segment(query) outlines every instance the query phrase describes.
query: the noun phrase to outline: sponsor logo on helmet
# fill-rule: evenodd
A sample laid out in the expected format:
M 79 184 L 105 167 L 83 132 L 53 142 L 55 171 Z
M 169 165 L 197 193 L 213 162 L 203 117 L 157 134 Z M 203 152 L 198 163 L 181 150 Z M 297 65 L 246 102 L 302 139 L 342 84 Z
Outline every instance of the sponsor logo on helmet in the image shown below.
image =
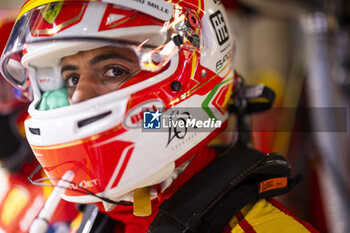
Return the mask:
M 102 0 L 105 2 L 127 7 L 133 9 L 134 9 L 155 17 L 162 20 L 170 20 L 172 16 L 173 7 L 174 6 L 166 1 L 160 0 Z
M 223 59 L 218 60 L 216 63 L 216 71 L 218 71 L 229 61 L 231 61 L 231 56 L 232 58 L 231 51 L 229 51 L 229 52 L 225 54 L 222 58 Z
M 215 30 L 217 40 L 219 44 L 219 45 L 223 45 L 229 38 L 229 34 L 223 15 L 220 10 L 219 10 L 214 13 L 215 14 L 210 15 L 210 19 L 213 27 Z
M 90 188 L 96 186 L 97 184 L 97 179 L 92 179 L 94 180 L 84 180 L 79 183 L 79 185 L 73 184 L 69 184 L 69 187 L 73 189 L 79 189 L 77 188 L 82 187 L 86 189 L 86 188 Z
M 67 5 L 63 2 L 51 3 L 47 5 L 40 11 L 40 15 L 35 15 L 32 21 L 29 26 L 30 27 L 32 36 L 38 37 L 45 36 L 52 36 L 77 24 L 81 21 L 84 15 L 85 9 L 87 8 L 87 4 L 82 2 L 81 4 L 75 4 L 73 8 L 71 5 Z
M 55 21 L 61 10 L 63 5 L 63 2 L 56 2 L 58 3 L 54 3 L 47 6 L 49 7 L 46 7 L 40 10 L 41 16 L 42 14 L 43 19 L 50 24 L 51 24 Z

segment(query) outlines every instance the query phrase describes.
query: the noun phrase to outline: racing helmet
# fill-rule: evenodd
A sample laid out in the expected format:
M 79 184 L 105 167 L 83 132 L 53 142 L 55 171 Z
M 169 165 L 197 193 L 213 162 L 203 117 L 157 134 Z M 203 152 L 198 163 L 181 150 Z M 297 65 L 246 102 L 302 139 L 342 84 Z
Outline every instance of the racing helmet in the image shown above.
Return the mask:
M 204 0 L 185 0 L 175 1 L 153 0 L 113 0 L 89 1 L 29 0 L 23 6 L 1 58 L 1 71 L 7 80 L 22 91 L 25 96 L 32 101 L 28 110 L 29 116 L 25 122 L 27 138 L 36 157 L 54 185 L 69 172 L 73 176 L 63 198 L 69 201 L 80 203 L 100 202 L 102 197 L 116 200 L 138 188 L 159 184 L 171 176 L 175 168 L 191 158 L 202 147 L 224 129 L 228 118 L 227 106 L 232 94 L 234 83 L 234 72 L 232 62 L 234 43 L 225 10 L 220 1 Z M 190 120 L 181 130 L 172 124 L 164 126 L 161 118 L 181 121 Z M 205 130 L 194 122 L 197 116 L 212 126 Z M 89 81 L 83 81 L 86 73 L 93 74 Z M 87 98 L 78 94 L 81 90 L 89 93 Z M 94 86 L 94 81 L 98 80 L 100 86 Z

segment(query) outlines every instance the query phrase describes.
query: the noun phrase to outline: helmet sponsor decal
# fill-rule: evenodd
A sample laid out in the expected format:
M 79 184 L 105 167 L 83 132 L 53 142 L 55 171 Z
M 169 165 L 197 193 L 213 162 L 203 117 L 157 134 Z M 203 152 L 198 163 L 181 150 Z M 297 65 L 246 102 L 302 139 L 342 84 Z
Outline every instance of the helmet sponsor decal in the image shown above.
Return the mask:
M 231 50 L 229 51 L 220 59 L 216 62 L 216 72 L 217 72 L 224 67 L 225 67 L 225 65 L 229 62 L 231 62 L 232 52 Z
M 55 20 L 59 14 L 62 8 L 63 4 L 63 2 L 59 2 L 55 4 L 50 4 L 48 8 L 42 8 L 40 11 L 41 14 L 44 20 L 50 24 L 52 24 Z
M 174 112 L 174 111 L 170 114 L 169 119 L 170 119 L 168 127 L 169 128 L 168 141 L 167 146 L 176 138 L 181 140 L 184 139 L 187 133 L 189 125 L 189 122 L 191 125 L 191 114 L 187 111 L 181 112 L 181 113 L 178 111 Z M 195 125 L 192 126 L 195 127 Z
M 94 179 L 90 180 L 83 180 L 78 184 L 80 185 L 76 184 L 69 184 L 69 187 L 72 189 L 79 189 L 77 188 L 82 187 L 86 189 L 91 188 L 98 185 L 98 181 L 97 179 Z
M 229 40 L 229 33 L 224 19 L 223 15 L 220 10 L 219 10 L 214 13 L 215 14 L 210 15 L 210 20 L 215 31 L 216 37 L 219 44 L 220 45 L 222 45 Z
M 110 3 L 118 5 L 137 10 L 144 13 L 165 21 L 166 21 L 170 20 L 172 16 L 173 6 L 172 4 L 162 0 L 102 0 L 102 2 Z
M 33 17 L 31 28 L 31 32 L 32 36 L 53 36 L 59 32 L 71 27 L 75 25 L 80 22 L 83 17 L 87 4 L 88 3 L 83 3 L 71 5 L 67 5 L 63 2 L 56 2 L 45 6 L 40 12 Z

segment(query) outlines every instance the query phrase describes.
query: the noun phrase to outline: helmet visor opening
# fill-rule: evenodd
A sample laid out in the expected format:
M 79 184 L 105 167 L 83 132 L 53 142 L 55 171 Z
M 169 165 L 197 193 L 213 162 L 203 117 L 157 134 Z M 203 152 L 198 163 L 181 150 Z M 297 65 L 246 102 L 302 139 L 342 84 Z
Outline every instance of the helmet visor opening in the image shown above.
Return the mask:
M 23 90 L 27 90 L 32 85 L 29 80 L 39 86 L 39 93 L 51 91 L 65 87 L 70 88 L 74 86 L 78 79 L 71 72 L 67 75 L 68 71 L 66 63 L 68 56 L 80 56 L 102 50 L 106 53 L 102 56 L 109 56 L 109 61 L 113 60 L 111 56 L 117 59 L 116 54 L 122 54 L 119 59 L 124 57 L 124 63 L 116 63 L 116 67 L 111 67 L 103 72 L 91 66 L 84 70 L 94 72 L 106 84 L 111 80 L 102 79 L 111 74 L 119 76 L 117 88 L 121 88 L 123 84 L 141 71 L 154 72 L 159 72 L 182 47 L 192 50 L 202 49 L 201 30 L 198 17 L 194 11 L 173 4 L 172 18 L 167 21 L 161 20 L 136 10 L 116 5 L 99 2 L 87 2 L 65 1 L 47 4 L 32 9 L 25 13 L 16 23 L 2 57 L 1 62 L 2 72 L 10 82 Z M 27 72 L 30 68 L 35 71 L 35 77 L 27 77 L 34 72 Z M 116 84 L 110 82 L 109 88 Z M 133 61 L 127 64 L 128 59 Z

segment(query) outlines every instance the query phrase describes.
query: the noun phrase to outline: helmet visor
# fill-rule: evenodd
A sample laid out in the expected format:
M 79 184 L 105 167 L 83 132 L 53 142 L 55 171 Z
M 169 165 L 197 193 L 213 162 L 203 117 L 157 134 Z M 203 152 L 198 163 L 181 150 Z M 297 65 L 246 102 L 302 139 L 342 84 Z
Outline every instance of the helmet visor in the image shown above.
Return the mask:
M 77 80 L 77 76 L 67 76 L 67 66 L 63 67 L 70 56 L 86 54 L 92 51 L 100 50 L 105 52 L 104 57 L 120 55 L 119 61 L 123 60 L 124 67 L 120 62 L 113 68 L 102 71 L 90 67 L 90 71 L 93 71 L 99 75 L 118 76 L 118 88 L 122 87 L 125 82 L 129 81 L 141 71 L 157 72 L 168 63 L 172 56 L 177 53 L 179 48 L 184 46 L 189 49 L 196 50 L 202 48 L 199 18 L 194 11 L 174 5 L 170 20 L 165 21 L 145 14 L 137 10 L 100 2 L 77 2 L 65 1 L 47 4 L 34 8 L 22 15 L 16 23 L 1 59 L 1 71 L 8 80 L 23 90 L 27 90 L 33 81 L 38 83 L 41 92 L 57 89 L 64 86 L 71 87 Z M 29 78 L 31 74 L 30 68 L 35 71 L 35 78 Z

